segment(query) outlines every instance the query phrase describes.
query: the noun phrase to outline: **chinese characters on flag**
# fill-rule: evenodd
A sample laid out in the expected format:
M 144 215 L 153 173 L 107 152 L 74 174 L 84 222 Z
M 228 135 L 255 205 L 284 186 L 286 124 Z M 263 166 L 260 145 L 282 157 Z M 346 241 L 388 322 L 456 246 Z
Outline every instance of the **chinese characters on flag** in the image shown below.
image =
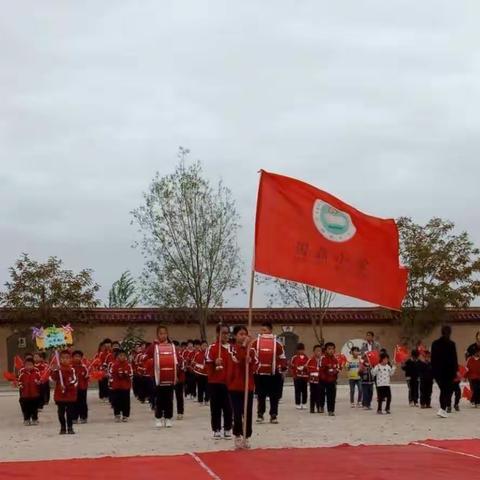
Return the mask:
M 301 181 L 287 177 L 262 171 L 258 195 L 256 220 L 254 270 L 260 273 L 321 288 L 367 301 L 393 309 L 400 309 L 407 287 L 407 270 L 399 265 L 399 243 L 397 226 L 393 220 L 385 220 L 367 215 L 329 194 Z

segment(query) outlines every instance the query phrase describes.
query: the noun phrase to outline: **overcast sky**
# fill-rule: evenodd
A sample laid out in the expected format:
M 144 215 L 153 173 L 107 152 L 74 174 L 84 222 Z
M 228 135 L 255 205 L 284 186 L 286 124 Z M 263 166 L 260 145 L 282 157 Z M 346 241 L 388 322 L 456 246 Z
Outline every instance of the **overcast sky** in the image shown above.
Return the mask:
M 420 223 L 435 215 L 451 219 L 480 245 L 479 199 L 480 149 L 480 3 L 476 1 L 300 1 L 210 1 L 35 0 L 3 2 L 0 29 L 0 285 L 8 279 L 8 268 L 23 251 L 42 261 L 52 254 L 61 257 L 69 268 L 93 267 L 104 300 L 110 284 L 127 268 L 138 275 L 142 267 L 141 255 L 130 247 L 136 236 L 129 212 L 138 205 L 155 172 L 171 173 L 179 145 L 190 148 L 195 159 L 202 159 L 207 177 L 215 181 L 221 176 L 235 195 L 242 218 L 241 244 L 246 266 L 250 264 L 256 189 L 260 168 L 297 177 L 328 191 L 368 213 L 389 218 L 407 214 Z M 247 300 L 241 295 L 231 300 L 230 305 L 245 306 Z M 339 306 L 359 304 L 350 298 L 338 298 Z M 260 295 L 255 305 L 265 303 Z

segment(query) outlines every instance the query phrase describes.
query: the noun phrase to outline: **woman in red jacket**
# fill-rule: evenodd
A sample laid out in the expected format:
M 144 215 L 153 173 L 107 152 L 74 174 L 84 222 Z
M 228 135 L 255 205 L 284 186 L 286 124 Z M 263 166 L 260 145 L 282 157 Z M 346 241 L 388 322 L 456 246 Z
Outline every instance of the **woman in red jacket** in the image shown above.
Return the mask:
M 38 410 L 40 399 L 40 374 L 37 368 L 34 367 L 34 362 L 32 358 L 26 358 L 24 362 L 24 367 L 19 372 L 17 380 L 20 394 L 20 403 L 24 419 L 24 426 L 34 425 L 38 425 Z
M 231 354 L 227 367 L 227 386 L 231 401 L 233 412 L 233 433 L 235 437 L 235 446 L 237 449 L 244 448 L 251 448 L 248 440 L 252 434 L 252 417 L 253 403 L 254 381 L 254 373 L 258 365 L 258 360 L 246 327 L 242 326 L 236 326 L 233 331 L 235 343 L 232 347 Z M 246 365 L 247 361 L 249 370 L 248 381 L 248 392 L 245 439 L 241 438 L 244 434 L 243 428 L 244 408 L 245 391 L 246 381 Z
M 58 417 L 61 427 L 60 434 L 74 434 L 73 425 L 73 419 L 75 406 L 77 398 L 77 378 L 74 369 L 71 364 L 71 355 L 69 351 L 65 350 L 59 354 L 59 366 L 57 362 L 51 368 L 51 379 L 55 383 L 54 396 L 54 400 L 57 406 Z

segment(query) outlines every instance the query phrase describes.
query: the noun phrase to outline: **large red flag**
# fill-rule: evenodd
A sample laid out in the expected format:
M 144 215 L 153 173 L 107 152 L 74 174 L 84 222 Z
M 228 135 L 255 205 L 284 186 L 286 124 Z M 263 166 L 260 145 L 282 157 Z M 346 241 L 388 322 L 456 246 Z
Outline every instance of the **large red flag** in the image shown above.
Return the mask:
M 407 270 L 399 265 L 399 243 L 397 226 L 393 220 L 386 220 L 366 215 L 333 196 L 306 183 L 287 177 L 262 171 L 258 195 L 256 221 L 254 269 L 260 273 L 317 287 L 354 297 L 394 309 L 399 309 L 406 294 L 407 282 Z

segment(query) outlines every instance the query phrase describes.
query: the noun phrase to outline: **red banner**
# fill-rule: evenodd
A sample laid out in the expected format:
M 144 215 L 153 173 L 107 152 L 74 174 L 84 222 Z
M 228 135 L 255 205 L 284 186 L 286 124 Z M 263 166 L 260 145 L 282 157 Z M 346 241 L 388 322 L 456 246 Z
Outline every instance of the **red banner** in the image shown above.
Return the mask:
M 287 177 L 262 171 L 258 195 L 256 221 L 254 270 L 260 273 L 317 287 L 364 300 L 393 309 L 400 309 L 407 289 L 407 270 L 399 265 L 399 242 L 397 226 L 393 220 L 386 220 L 366 215 L 333 196 L 306 183 Z

